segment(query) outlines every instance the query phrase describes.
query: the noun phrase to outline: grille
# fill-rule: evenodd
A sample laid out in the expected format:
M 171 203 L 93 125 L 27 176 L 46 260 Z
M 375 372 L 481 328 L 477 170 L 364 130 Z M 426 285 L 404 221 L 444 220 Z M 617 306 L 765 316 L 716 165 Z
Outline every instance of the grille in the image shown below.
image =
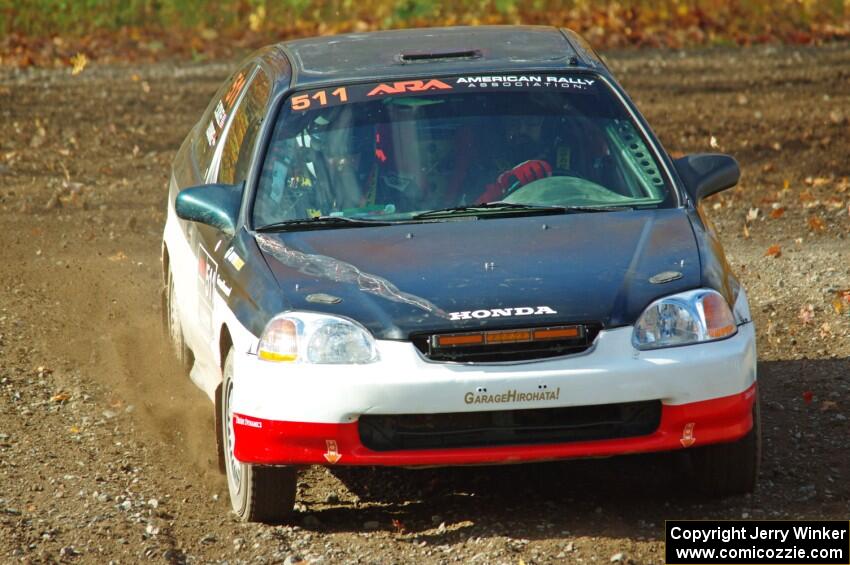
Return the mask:
M 476 447 L 564 443 L 634 437 L 653 433 L 659 426 L 661 414 L 661 401 L 655 401 L 559 408 L 411 415 L 362 415 L 359 420 L 359 432 L 362 444 L 375 451 Z
M 577 337 L 512 342 L 504 341 L 493 343 L 484 342 L 472 345 L 458 345 L 450 347 L 438 347 L 439 339 L 447 337 L 457 338 L 478 336 L 483 332 L 468 332 L 460 334 L 422 334 L 411 336 L 411 340 L 420 352 L 430 360 L 444 362 L 499 362 L 533 360 L 579 353 L 587 350 L 592 345 L 602 326 L 593 322 L 569 326 L 559 326 L 559 328 L 575 328 L 579 330 Z M 532 333 L 550 331 L 554 329 L 549 327 L 529 328 L 488 330 L 482 333 L 500 335 L 524 332 Z

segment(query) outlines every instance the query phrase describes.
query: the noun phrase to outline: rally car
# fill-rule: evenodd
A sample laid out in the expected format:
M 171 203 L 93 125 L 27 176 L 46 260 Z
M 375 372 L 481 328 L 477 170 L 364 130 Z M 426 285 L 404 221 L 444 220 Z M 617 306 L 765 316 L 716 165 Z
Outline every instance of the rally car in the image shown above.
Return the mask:
M 600 57 L 575 32 L 547 27 L 458 27 L 381 32 L 295 40 L 264 48 L 247 59 L 221 87 L 175 157 L 171 176 L 162 248 L 164 317 L 174 350 L 215 405 L 219 452 L 234 512 L 244 520 L 278 521 L 293 510 L 297 468 L 304 465 L 435 466 L 500 464 L 679 450 L 691 485 L 715 496 L 748 492 L 755 487 L 760 453 L 755 337 L 747 299 L 700 207 L 701 199 L 737 184 L 740 172 L 733 157 L 698 153 L 672 160 Z

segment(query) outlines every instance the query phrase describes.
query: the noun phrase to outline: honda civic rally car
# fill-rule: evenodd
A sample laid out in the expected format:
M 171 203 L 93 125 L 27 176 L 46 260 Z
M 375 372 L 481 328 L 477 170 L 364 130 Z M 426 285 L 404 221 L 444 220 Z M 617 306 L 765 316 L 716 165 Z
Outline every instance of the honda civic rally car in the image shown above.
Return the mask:
M 460 27 L 366 33 L 288 41 L 255 52 L 224 83 L 180 149 L 173 164 L 162 247 L 164 319 L 177 354 L 215 405 L 219 452 L 234 512 L 244 520 L 280 521 L 293 510 L 297 468 L 307 465 L 408 467 L 501 464 L 663 451 L 680 451 L 689 483 L 713 495 L 744 493 L 755 488 L 760 452 L 754 329 L 746 297 L 702 211 L 701 199 L 737 184 L 740 169 L 733 157 L 700 153 L 672 160 L 594 49 L 572 31 L 546 27 Z

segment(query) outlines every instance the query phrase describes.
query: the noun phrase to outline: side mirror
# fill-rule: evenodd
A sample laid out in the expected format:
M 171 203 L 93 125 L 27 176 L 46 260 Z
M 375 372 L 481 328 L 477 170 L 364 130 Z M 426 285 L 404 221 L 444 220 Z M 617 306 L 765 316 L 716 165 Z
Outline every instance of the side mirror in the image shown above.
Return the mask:
M 179 218 L 212 226 L 230 236 L 234 235 L 241 201 L 241 185 L 209 184 L 185 189 L 179 192 L 175 201 L 175 212 Z
M 674 161 L 674 165 L 693 200 L 697 202 L 708 196 L 732 187 L 736 185 L 740 177 L 740 169 L 736 160 L 729 155 L 721 154 L 702 153 L 685 156 Z

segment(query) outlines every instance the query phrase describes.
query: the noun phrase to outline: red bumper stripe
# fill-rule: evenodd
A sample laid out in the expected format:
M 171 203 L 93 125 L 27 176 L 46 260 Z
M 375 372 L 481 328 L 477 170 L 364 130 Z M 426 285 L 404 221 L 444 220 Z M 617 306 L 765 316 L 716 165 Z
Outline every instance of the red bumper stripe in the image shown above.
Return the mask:
M 564 459 L 672 450 L 738 440 L 752 428 L 752 407 L 756 394 L 756 383 L 744 392 L 726 397 L 681 405 L 663 405 L 659 429 L 649 435 L 630 438 L 557 444 L 393 451 L 377 452 L 366 448 L 360 441 L 357 423 L 337 424 L 293 422 L 266 420 L 239 414 L 234 416 L 235 454 L 240 461 L 255 464 L 318 464 L 412 466 L 491 464 Z

